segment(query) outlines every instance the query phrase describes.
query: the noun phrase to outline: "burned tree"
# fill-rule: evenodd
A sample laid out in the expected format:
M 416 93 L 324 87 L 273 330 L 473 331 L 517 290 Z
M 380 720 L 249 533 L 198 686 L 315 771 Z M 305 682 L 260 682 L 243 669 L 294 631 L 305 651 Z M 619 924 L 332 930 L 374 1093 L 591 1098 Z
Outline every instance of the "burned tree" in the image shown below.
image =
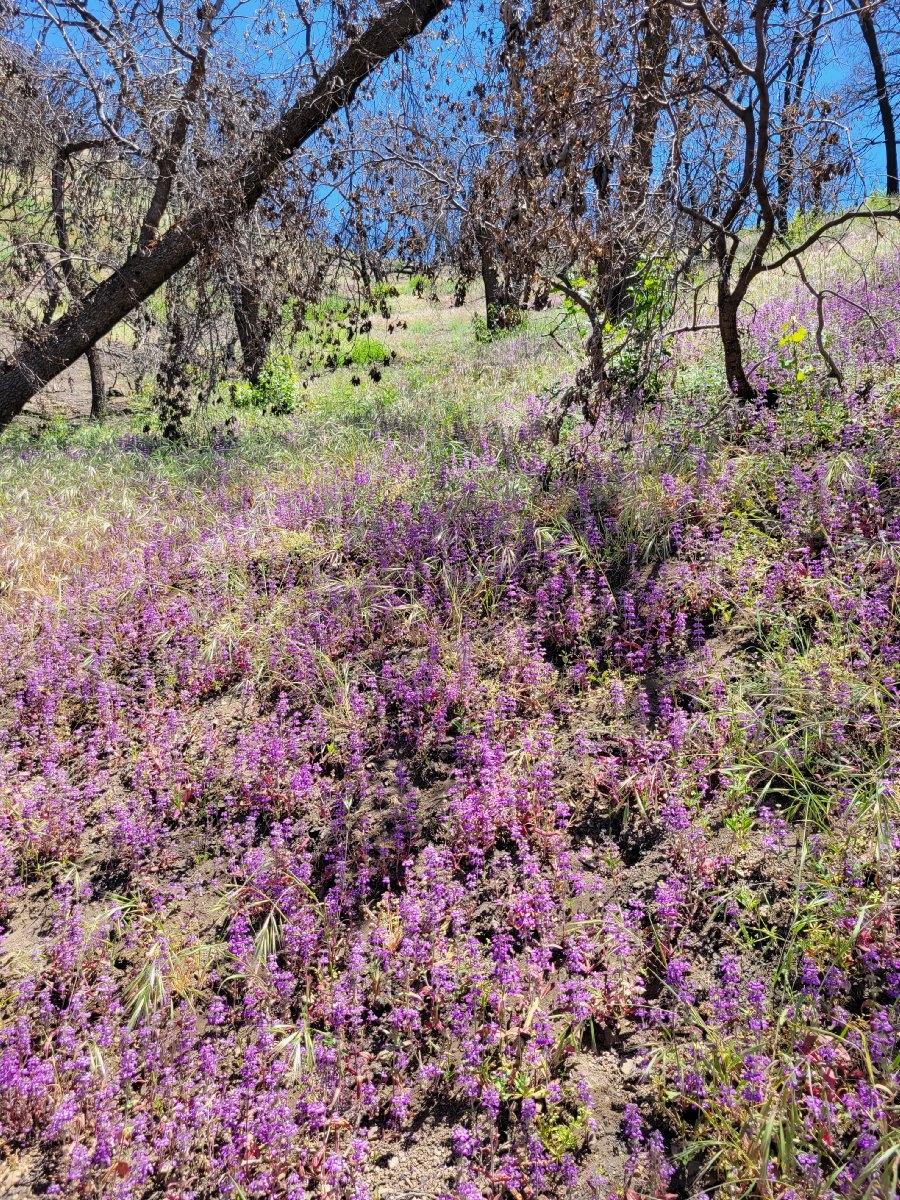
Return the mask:
M 874 98 L 877 105 L 882 130 L 885 154 L 885 187 L 887 196 L 896 196 L 900 191 L 900 170 L 898 166 L 898 148 L 897 133 L 881 39 L 875 21 L 875 11 L 879 6 L 871 0 L 846 0 L 856 14 L 870 63 Z
M 71 243 L 66 198 L 66 187 L 70 161 L 78 154 L 96 149 L 97 143 L 89 141 L 71 142 L 56 146 L 51 169 L 51 201 L 58 252 L 56 268 L 61 275 L 71 302 L 78 303 L 84 295 L 86 282 L 76 263 Z M 88 349 L 85 356 L 88 364 L 91 384 L 91 417 L 100 418 L 105 414 L 107 398 L 100 348 L 95 344 Z M 46 321 L 51 319 L 61 292 L 53 289 L 48 297 Z
M 132 21 L 120 21 L 111 7 L 108 21 L 74 0 L 50 14 L 43 10 L 17 32 L 22 39 L 38 35 L 41 21 L 50 22 L 65 45 L 97 133 L 112 148 L 134 181 L 128 192 L 134 218 L 127 229 L 128 251 L 122 258 L 97 262 L 96 278 L 57 319 L 28 329 L 0 372 L 0 424 L 7 424 L 36 392 L 85 353 L 206 247 L 216 243 L 252 210 L 294 154 L 349 102 L 372 72 L 446 8 L 450 0 L 403 0 L 375 11 L 361 32 L 337 12 L 317 58 L 308 40 L 296 66 L 310 86 L 299 94 L 261 95 L 249 82 L 236 92 L 254 132 L 249 141 L 221 101 L 235 94 L 233 83 L 223 84 L 225 68 L 238 69 L 227 49 L 228 16 L 208 3 L 195 10 L 188 5 L 170 17 L 163 8 Z M 222 72 L 213 69 L 213 51 L 220 44 Z
M 565 398 L 565 407 L 576 403 L 591 424 L 612 401 L 629 407 L 640 400 L 650 376 L 667 302 L 661 282 L 672 278 L 678 259 L 679 231 L 666 189 L 665 167 L 673 134 L 668 112 L 667 76 L 677 14 L 676 6 L 664 2 L 535 5 L 508 14 L 500 65 L 517 64 L 508 92 L 513 108 L 508 121 L 514 132 L 508 188 L 528 239 L 520 235 L 546 291 L 553 288 L 587 324 L 586 361 Z
M 863 178 L 837 92 L 824 81 L 837 69 L 834 46 L 837 34 L 847 30 L 850 15 L 797 5 L 756 5 L 749 19 L 742 4 L 710 8 L 701 0 L 681 5 L 687 19 L 679 45 L 680 97 L 673 87 L 670 104 L 684 135 L 676 139 L 673 177 L 679 211 L 698 229 L 696 248 L 708 250 L 715 267 L 713 285 L 728 388 L 742 401 L 753 400 L 758 392 L 747 371 L 739 317 L 755 279 L 800 260 L 818 243 L 860 218 L 880 220 L 896 218 L 896 210 L 874 211 L 861 196 L 851 204 L 853 180 Z M 799 210 L 818 215 L 798 241 L 786 236 L 791 196 Z M 838 214 L 827 220 L 821 214 L 830 208 Z M 772 404 L 778 399 L 771 391 L 766 398 Z

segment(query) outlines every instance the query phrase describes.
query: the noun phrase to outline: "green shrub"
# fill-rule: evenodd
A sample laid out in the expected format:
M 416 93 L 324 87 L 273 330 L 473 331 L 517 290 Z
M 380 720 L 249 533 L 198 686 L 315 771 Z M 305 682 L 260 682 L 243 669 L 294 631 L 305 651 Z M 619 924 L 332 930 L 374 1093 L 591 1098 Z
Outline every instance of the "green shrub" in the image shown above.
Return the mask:
M 231 394 L 233 402 L 237 408 L 257 408 L 275 415 L 283 415 L 293 411 L 297 400 L 298 380 L 289 355 L 283 354 L 268 358 L 255 385 L 245 381 L 232 385 Z
M 495 339 L 495 332 L 490 329 L 484 316 L 479 313 L 474 313 L 472 320 L 473 332 L 476 343 L 481 344 L 487 344 L 491 342 Z
M 371 292 L 372 299 L 377 303 L 399 296 L 399 292 L 396 286 L 385 281 L 378 281 L 372 285 Z
M 389 350 L 383 343 L 376 339 L 365 336 L 355 338 L 351 348 L 350 356 L 354 365 L 366 367 L 369 363 L 386 362 L 390 356 Z

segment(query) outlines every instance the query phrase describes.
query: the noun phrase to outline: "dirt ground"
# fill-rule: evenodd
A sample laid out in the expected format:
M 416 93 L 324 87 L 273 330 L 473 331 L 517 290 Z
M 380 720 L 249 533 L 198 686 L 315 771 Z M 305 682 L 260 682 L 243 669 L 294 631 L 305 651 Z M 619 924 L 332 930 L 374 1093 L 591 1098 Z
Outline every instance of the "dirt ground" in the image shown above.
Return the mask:
M 86 359 L 82 358 L 71 367 L 53 380 L 25 406 L 24 412 L 42 418 L 66 417 L 70 419 L 86 419 L 90 416 L 91 400 L 90 376 Z M 127 391 L 127 383 L 117 375 L 116 362 L 110 354 L 103 354 L 104 373 L 107 387 L 116 393 Z M 108 411 L 113 412 L 127 411 L 130 406 L 130 398 L 124 395 L 114 394 L 108 398 Z

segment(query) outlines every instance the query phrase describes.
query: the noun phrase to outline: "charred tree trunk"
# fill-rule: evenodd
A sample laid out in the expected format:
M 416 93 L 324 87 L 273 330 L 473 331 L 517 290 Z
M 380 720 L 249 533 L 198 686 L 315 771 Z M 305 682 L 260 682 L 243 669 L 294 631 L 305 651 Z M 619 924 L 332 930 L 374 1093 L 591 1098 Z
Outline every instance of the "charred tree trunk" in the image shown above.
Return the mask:
M 161 221 L 167 209 L 176 178 L 178 163 L 191 126 L 191 107 L 199 93 L 206 75 L 207 57 L 213 29 L 213 21 L 221 9 L 223 0 L 216 0 L 216 4 L 202 5 L 198 13 L 202 19 L 198 51 L 193 60 L 186 85 L 169 132 L 167 143 L 161 150 L 157 160 L 157 178 L 150 204 L 141 226 L 138 241 L 139 250 L 146 248 L 157 235 Z
M 86 357 L 90 373 L 91 389 L 91 407 L 90 414 L 93 419 L 101 419 L 106 415 L 107 405 L 107 394 L 100 351 L 98 347 L 94 346 L 87 351 Z
M 271 324 L 263 317 L 259 298 L 252 288 L 242 283 L 232 290 L 232 304 L 238 338 L 241 349 L 244 373 L 251 384 L 256 385 L 269 353 L 272 337 Z
M 55 231 L 60 252 L 60 268 L 72 302 L 79 302 L 84 294 L 84 287 L 73 262 L 66 214 L 65 191 L 65 180 L 67 164 L 72 155 L 91 147 L 91 143 L 73 143 L 58 148 L 51 172 L 51 193 Z M 106 414 L 107 397 L 102 362 L 97 345 L 92 345 L 86 353 L 91 385 L 91 418 L 100 419 Z M 55 289 L 48 300 L 47 317 L 43 325 L 48 326 L 60 298 L 59 289 Z
M 451 0 L 400 0 L 355 40 L 309 92 L 300 98 L 259 139 L 235 176 L 235 185 L 225 197 L 213 199 L 190 212 L 159 237 L 153 237 L 58 320 L 33 332 L 0 369 L 0 427 L 9 423 L 38 391 L 75 361 L 183 267 L 224 228 L 229 228 L 256 204 L 277 169 L 331 117 L 353 100 L 361 83 L 388 57 L 412 38 L 445 9 Z
M 358 237 L 358 259 L 360 275 L 363 285 L 364 291 L 366 296 L 371 296 L 372 291 L 367 248 L 367 241 L 363 232 L 362 236 Z
M 370 264 L 372 273 L 375 279 L 377 284 L 385 284 L 387 281 L 387 275 L 384 266 L 381 253 L 377 251 L 372 253 Z
M 818 34 L 824 12 L 824 3 L 820 0 L 811 26 L 804 40 L 799 29 L 795 32 L 786 69 L 786 79 L 784 88 L 776 173 L 777 183 L 774 211 L 778 230 L 783 234 L 788 230 L 790 201 L 794 185 L 795 165 L 795 140 L 796 124 L 799 120 L 800 106 L 810 68 Z M 806 41 L 802 60 L 798 61 L 801 45 Z
M 501 315 L 505 305 L 505 298 L 495 260 L 490 247 L 486 245 L 483 238 L 479 238 L 480 245 L 481 271 L 485 295 L 486 321 L 488 330 L 493 332 L 501 328 Z
M 478 231 L 477 238 L 479 248 L 482 280 L 484 284 L 487 328 L 491 333 L 513 327 L 521 318 L 520 295 L 501 272 L 498 264 L 494 245 L 490 233 L 482 228 Z
M 645 239 L 648 192 L 653 166 L 653 156 L 660 116 L 663 108 L 665 75 L 672 39 L 673 5 L 666 0 L 648 0 L 641 19 L 637 66 L 637 83 L 634 100 L 631 136 L 621 176 L 620 194 L 623 211 L 631 230 L 630 237 L 620 240 L 613 253 L 606 299 L 607 314 L 613 321 L 624 315 L 629 306 L 629 292 L 635 278 Z
M 753 400 L 755 392 L 745 372 L 738 320 L 738 302 L 721 283 L 718 290 L 718 309 L 719 331 L 724 353 L 726 379 L 729 387 L 733 394 L 743 401 Z
M 861 29 L 871 62 L 875 94 L 879 109 L 884 139 L 886 160 L 886 191 L 889 196 L 900 195 L 900 173 L 898 169 L 898 149 L 896 127 L 888 90 L 886 72 L 870 4 L 865 0 L 849 0 L 857 13 Z

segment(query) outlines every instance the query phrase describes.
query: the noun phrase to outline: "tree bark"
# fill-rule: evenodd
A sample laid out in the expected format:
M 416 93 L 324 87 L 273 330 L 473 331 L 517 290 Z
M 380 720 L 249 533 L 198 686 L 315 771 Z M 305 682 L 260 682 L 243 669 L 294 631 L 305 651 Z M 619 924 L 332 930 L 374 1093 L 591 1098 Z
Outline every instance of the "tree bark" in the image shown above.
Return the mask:
M 91 418 L 100 419 L 106 415 L 107 397 L 103 368 L 99 348 L 93 345 L 87 352 L 86 356 L 89 368 L 91 384 Z
M 269 330 L 260 310 L 259 298 L 250 287 L 243 283 L 234 287 L 232 294 L 232 304 L 239 342 L 241 347 L 244 373 L 251 384 L 256 385 L 269 352 L 271 337 Z
M 738 302 L 721 284 L 718 291 L 718 311 L 720 335 L 724 351 L 726 379 L 730 390 L 742 401 L 752 400 L 756 394 L 744 370 L 741 342 L 738 321 Z
M 452 0 L 400 0 L 355 39 L 311 91 L 299 98 L 274 125 L 256 139 L 255 147 L 235 174 L 235 186 L 225 195 L 197 206 L 162 234 L 134 252 L 120 267 L 87 294 L 58 320 L 33 332 L 17 349 L 0 374 L 0 428 L 9 423 L 38 391 L 90 349 L 94 344 L 216 238 L 218 230 L 231 225 L 256 205 L 277 169 L 332 116 L 352 101 L 360 85 L 375 69 L 449 6 Z
M 623 214 L 630 228 L 628 238 L 620 239 L 614 249 L 606 299 L 606 314 L 613 320 L 621 318 L 629 308 L 629 288 L 633 284 L 646 235 L 646 210 L 658 125 L 665 99 L 664 94 L 665 75 L 672 39 L 673 5 L 666 0 L 648 0 L 640 24 L 640 37 L 636 66 L 636 86 L 632 106 L 633 113 L 631 135 L 621 176 L 620 195 Z
M 501 282 L 494 257 L 485 235 L 479 235 L 479 243 L 482 279 L 484 287 L 486 324 L 489 331 L 494 332 L 500 328 L 500 316 L 503 305 Z
M 51 192 L 54 223 L 60 254 L 60 266 L 71 300 L 76 303 L 83 297 L 84 291 L 81 280 L 73 262 L 66 215 L 65 192 L 65 179 L 67 163 L 73 155 L 91 146 L 85 143 L 72 143 L 58 147 L 51 172 Z M 86 353 L 91 383 L 91 417 L 99 420 L 105 415 L 107 397 L 101 357 L 97 345 L 92 345 Z M 43 323 L 47 326 L 60 297 L 55 295 L 48 300 L 48 320 Z
M 218 16 L 223 0 L 218 0 L 215 4 L 203 5 L 200 10 L 203 14 L 198 50 L 193 60 L 186 84 L 173 120 L 166 145 L 161 151 L 157 160 L 158 174 L 151 201 L 140 230 L 138 241 L 139 249 L 147 246 L 157 235 L 160 224 L 168 206 L 175 181 L 178 163 L 191 125 L 191 107 L 198 96 L 206 75 L 207 56 L 212 38 L 214 18 Z
M 493 240 L 490 233 L 481 227 L 476 234 L 479 249 L 482 279 L 485 293 L 486 323 L 489 331 L 494 332 L 514 326 L 521 313 L 521 295 L 518 290 L 510 287 L 509 280 L 504 278 L 498 267 Z
M 623 173 L 623 193 L 632 205 L 642 209 L 646 203 L 647 188 L 652 171 L 653 156 L 659 119 L 665 100 L 664 92 L 665 74 L 672 39 L 673 5 L 666 0 L 649 0 L 641 21 L 641 30 L 636 72 L 636 92 L 633 102 L 632 129 L 626 164 Z
M 819 29 L 824 12 L 824 0 L 819 0 L 812 26 L 806 35 L 803 59 L 797 61 L 803 39 L 799 29 L 794 32 L 787 66 L 783 98 L 776 173 L 777 179 L 777 190 L 774 208 L 777 227 L 782 234 L 786 233 L 789 225 L 789 206 L 794 183 L 795 163 L 795 133 L 800 111 L 800 104 L 811 64 Z
M 851 5 L 856 9 L 861 29 L 871 61 L 875 93 L 879 109 L 884 139 L 886 159 L 886 191 L 889 196 L 900 195 L 900 173 L 898 169 L 898 150 L 896 128 L 888 91 L 886 73 L 870 4 L 864 1 L 851 0 Z

